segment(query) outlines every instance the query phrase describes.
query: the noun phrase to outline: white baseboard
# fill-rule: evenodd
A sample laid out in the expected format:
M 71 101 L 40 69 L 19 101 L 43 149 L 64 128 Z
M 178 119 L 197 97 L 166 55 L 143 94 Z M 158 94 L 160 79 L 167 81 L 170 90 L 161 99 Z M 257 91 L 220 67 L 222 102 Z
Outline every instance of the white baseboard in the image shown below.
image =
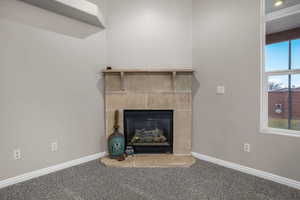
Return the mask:
M 283 177 L 270 173 L 252 168 L 244 166 L 234 163 L 226 161 L 209 156 L 194 152 L 191 152 L 193 156 L 201 160 L 207 161 L 215 164 L 229 168 L 246 173 L 252 175 L 272 181 L 295 188 L 300 190 L 300 182 L 298 181 Z M 87 162 L 98 159 L 106 155 L 106 152 L 102 152 L 96 154 L 84 157 L 56 165 L 42 169 L 34 171 L 21 175 L 0 181 L 0 189 L 14 184 L 22 182 L 48 174 L 54 172 L 74 166 Z
M 54 172 L 67 168 L 81 164 L 87 162 L 98 159 L 106 155 L 106 153 L 104 152 L 100 152 L 102 153 L 99 153 L 88 156 L 73 160 L 63 163 L 45 168 L 34 171 L 27 173 L 14 177 L 6 179 L 2 181 L 0 181 L 0 189 L 11 185 L 19 183 L 25 181 Z
M 283 177 L 267 172 L 248 167 L 244 166 L 234 163 L 226 161 L 209 156 L 194 152 L 192 152 L 192 155 L 197 158 L 201 160 L 207 161 L 215 164 L 229 168 L 245 173 L 259 177 L 265 179 L 295 188 L 300 190 L 300 182 L 295 180 L 290 179 L 285 177 Z

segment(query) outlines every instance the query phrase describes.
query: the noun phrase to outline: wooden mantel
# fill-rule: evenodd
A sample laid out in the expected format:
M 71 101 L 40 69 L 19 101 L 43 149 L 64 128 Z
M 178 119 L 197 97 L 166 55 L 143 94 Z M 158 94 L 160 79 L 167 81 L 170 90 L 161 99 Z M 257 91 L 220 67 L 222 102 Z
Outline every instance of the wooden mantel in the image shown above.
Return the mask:
M 165 73 L 182 72 L 189 72 L 191 73 L 195 71 L 191 68 L 156 68 L 155 67 L 153 68 L 143 67 L 145 68 L 115 68 L 103 70 L 103 73 L 138 73 L 147 73 L 147 72 L 151 73 L 151 72 L 155 73 L 160 72 Z
M 160 68 L 156 67 L 150 68 L 151 67 L 131 68 L 126 68 L 116 67 L 112 67 L 112 69 L 109 69 L 103 70 L 104 75 L 105 74 L 114 73 L 118 73 L 120 74 L 121 84 L 121 88 L 123 91 L 126 90 L 124 82 L 124 77 L 126 73 L 170 73 L 172 79 L 172 83 L 174 90 L 175 88 L 175 82 L 177 73 L 192 73 L 195 71 L 191 68 L 184 68 L 186 67 L 178 68 L 171 68 L 173 67 L 165 68 Z

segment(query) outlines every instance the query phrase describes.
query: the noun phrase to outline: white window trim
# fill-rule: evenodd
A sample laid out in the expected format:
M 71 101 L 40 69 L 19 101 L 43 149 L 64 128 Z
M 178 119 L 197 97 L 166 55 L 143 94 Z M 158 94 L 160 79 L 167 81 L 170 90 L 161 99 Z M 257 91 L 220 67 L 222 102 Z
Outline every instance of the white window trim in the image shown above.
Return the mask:
M 292 70 L 294 71 L 286 70 L 278 71 L 266 72 L 265 69 L 265 42 L 266 44 L 265 38 L 266 28 L 265 23 L 266 25 L 265 4 L 265 0 L 262 0 L 261 3 L 261 46 L 260 53 L 261 57 L 260 62 L 261 67 L 260 74 L 261 79 L 260 88 L 261 99 L 260 102 L 260 128 L 259 132 L 263 134 L 272 134 L 279 135 L 296 137 L 300 137 L 300 131 L 284 129 L 274 128 L 269 127 L 268 124 L 268 91 L 267 93 L 268 87 L 268 81 L 267 77 L 271 75 L 279 75 L 292 74 L 296 74 L 300 73 L 300 70 Z

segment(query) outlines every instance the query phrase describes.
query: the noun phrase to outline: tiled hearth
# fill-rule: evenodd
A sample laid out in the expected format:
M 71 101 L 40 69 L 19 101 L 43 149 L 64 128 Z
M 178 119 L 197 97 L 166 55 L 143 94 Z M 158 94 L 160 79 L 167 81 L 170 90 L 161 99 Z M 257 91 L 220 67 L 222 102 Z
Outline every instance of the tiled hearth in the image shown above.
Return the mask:
M 189 167 L 194 164 L 196 160 L 191 156 L 170 155 L 170 154 L 138 154 L 133 157 L 128 158 L 124 161 L 121 162 L 119 161 L 108 158 L 109 157 L 102 158 L 101 162 L 106 166 L 111 167 L 133 168 L 161 168 L 182 167 Z
M 114 111 L 119 110 L 120 114 L 119 124 L 120 126 L 120 131 L 124 133 L 123 118 L 123 110 L 173 110 L 173 153 L 181 155 L 190 155 L 191 151 L 192 116 L 192 70 L 185 68 L 178 69 L 170 68 L 163 69 L 159 68 L 135 69 L 113 68 L 113 70 L 104 70 L 105 80 L 105 100 L 106 122 L 106 134 L 107 138 L 113 132 L 114 116 Z

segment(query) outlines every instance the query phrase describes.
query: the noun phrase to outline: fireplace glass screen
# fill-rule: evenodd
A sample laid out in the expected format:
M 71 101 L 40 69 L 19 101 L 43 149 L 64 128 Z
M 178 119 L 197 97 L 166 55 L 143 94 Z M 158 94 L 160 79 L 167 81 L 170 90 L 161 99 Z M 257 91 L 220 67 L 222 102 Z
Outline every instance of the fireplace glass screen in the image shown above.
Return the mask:
M 173 153 L 173 110 L 124 110 L 124 127 L 125 141 L 127 146 L 133 146 L 135 153 Z

